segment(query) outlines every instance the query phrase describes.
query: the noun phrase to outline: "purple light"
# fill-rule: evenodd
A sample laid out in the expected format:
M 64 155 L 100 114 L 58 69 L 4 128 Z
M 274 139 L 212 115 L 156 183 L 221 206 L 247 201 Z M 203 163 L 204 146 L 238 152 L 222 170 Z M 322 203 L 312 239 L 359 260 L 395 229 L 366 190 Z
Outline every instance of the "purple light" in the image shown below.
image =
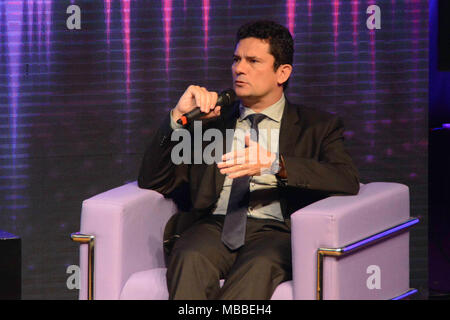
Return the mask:
M 21 63 L 22 43 L 22 31 L 23 1 L 10 1 L 2 4 L 4 11 L 6 30 L 6 44 L 8 59 L 7 72 L 10 76 L 8 84 L 8 100 L 10 108 L 9 115 L 9 124 L 11 140 L 10 144 L 11 150 L 8 157 L 13 159 L 12 176 L 16 176 L 16 159 L 19 155 L 17 151 L 18 147 L 17 141 L 19 124 L 18 123 L 18 110 L 19 106 L 18 102 L 19 96 L 21 70 L 19 68 Z M 40 18 L 40 11 L 38 15 Z
M 38 35 L 38 55 L 40 59 L 41 53 L 41 37 L 43 34 L 41 27 L 42 29 L 42 16 L 44 12 L 43 8 L 42 7 L 42 3 L 41 1 L 37 1 L 37 13 L 38 11 L 37 17 Z
M 5 231 L 1 230 L 0 231 L 0 239 L 10 239 L 17 238 L 19 237 L 15 235 Z
M 288 28 L 292 36 L 294 37 L 295 18 L 295 9 L 296 1 L 294 0 L 288 0 L 287 3 L 287 20 Z
M 46 1 L 45 3 L 44 1 L 45 9 L 45 24 L 46 28 L 45 32 L 46 40 L 46 50 L 47 66 L 49 70 L 50 68 L 50 56 L 51 52 L 50 47 L 51 42 L 50 41 L 51 31 L 51 27 L 52 7 L 52 1 Z
M 352 1 L 352 14 L 353 34 L 353 46 L 355 47 L 356 53 L 357 55 L 358 35 L 358 1 L 354 0 L 356 1 Z
M 450 123 L 445 123 L 441 126 L 445 129 L 450 129 Z
M 412 73 L 413 71 L 412 81 L 413 85 L 412 86 L 413 91 L 412 96 L 413 94 L 412 108 L 415 109 L 417 108 L 417 104 L 416 100 L 417 96 L 417 84 L 418 78 L 417 74 L 418 62 L 417 64 L 418 56 L 418 45 L 416 40 L 420 37 L 419 36 L 418 11 L 420 9 L 418 6 L 418 1 L 414 0 L 410 5 L 412 6 L 411 11 L 412 17 L 409 19 L 412 20 L 412 42 L 411 40 L 412 46 L 412 54 L 413 68 Z
M 208 0 L 203 0 L 202 11 L 203 22 L 204 36 L 204 47 L 205 53 L 207 53 L 208 45 L 209 22 L 209 17 L 210 1 Z
M 377 234 L 373 236 L 357 242 L 343 248 L 343 252 L 345 252 L 350 251 L 369 243 L 392 234 L 401 230 L 409 227 L 419 222 L 419 219 L 415 219 L 413 220 L 412 220 L 392 228 L 386 231 Z
M 395 17 L 395 0 L 391 0 L 392 14 L 393 17 Z
M 165 61 L 166 75 L 168 76 L 169 72 L 170 50 L 170 42 L 171 28 L 172 6 L 172 0 L 163 0 L 163 18 L 164 28 L 165 50 Z
M 127 94 L 129 94 L 130 88 L 130 0 L 122 0 L 122 12 L 124 27 L 123 32 L 124 36 L 123 38 L 125 55 L 125 59 L 126 71 L 125 70 L 126 78 L 126 90 Z
M 339 16 L 339 0 L 334 0 L 333 3 L 333 25 L 334 33 L 333 31 L 334 37 L 334 54 L 337 55 L 338 37 Z
M 28 18 L 27 22 L 28 28 L 28 35 L 29 43 L 28 50 L 29 55 L 31 55 L 31 48 L 33 46 L 29 44 L 32 43 L 33 36 L 32 38 L 33 32 L 33 19 L 34 15 L 33 8 L 34 3 L 30 1 L 28 1 L 27 4 L 27 14 Z
M 105 0 L 105 13 L 106 23 L 106 27 L 107 43 L 109 47 L 110 41 L 110 28 L 111 4 L 111 0 Z
M 308 17 L 309 17 L 308 22 L 309 26 L 311 24 L 312 8 L 312 0 L 308 0 Z
M 370 46 L 371 65 L 372 77 L 372 83 L 373 89 L 375 92 L 376 88 L 375 86 L 376 84 L 376 48 L 375 43 L 376 39 L 375 34 L 375 29 L 371 30 L 369 30 L 370 38 L 369 42 Z M 373 0 L 369 1 L 370 6 L 371 5 L 375 4 Z
M 375 33 L 374 29 L 369 31 L 370 35 L 370 49 L 371 57 L 372 77 L 372 81 L 375 86 L 376 79 L 375 77 L 376 71 L 376 56 L 375 37 Z
M 130 24 L 130 0 L 122 0 L 121 4 L 122 6 L 123 35 L 123 45 L 125 58 L 125 62 L 126 90 L 126 108 L 125 112 L 126 118 L 121 122 L 125 123 L 126 127 L 125 129 L 126 137 L 125 143 L 127 152 L 130 144 L 129 125 L 129 112 L 130 104 L 129 100 L 130 96 L 131 70 L 130 66 L 131 64 L 131 39 L 130 35 L 131 31 Z
M 413 289 L 413 290 L 407 292 L 399 296 L 392 299 L 393 300 L 400 300 L 406 297 L 418 292 L 418 290 L 417 289 Z

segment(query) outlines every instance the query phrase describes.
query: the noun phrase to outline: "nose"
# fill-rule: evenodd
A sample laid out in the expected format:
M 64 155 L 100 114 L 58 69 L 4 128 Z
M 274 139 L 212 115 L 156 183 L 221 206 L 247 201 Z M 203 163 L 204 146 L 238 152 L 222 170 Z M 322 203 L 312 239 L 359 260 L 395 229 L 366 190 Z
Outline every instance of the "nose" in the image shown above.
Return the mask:
M 234 62 L 233 67 L 234 73 L 237 75 L 245 73 L 246 69 L 245 63 L 243 58 L 242 60 Z

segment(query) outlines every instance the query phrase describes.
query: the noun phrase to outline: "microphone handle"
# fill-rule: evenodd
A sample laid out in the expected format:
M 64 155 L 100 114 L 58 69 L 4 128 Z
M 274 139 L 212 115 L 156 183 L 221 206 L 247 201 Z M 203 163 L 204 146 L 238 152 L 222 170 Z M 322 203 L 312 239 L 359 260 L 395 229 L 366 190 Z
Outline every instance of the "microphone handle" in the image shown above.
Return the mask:
M 182 115 L 177 121 L 177 123 L 182 125 L 185 126 L 190 122 L 207 114 L 209 113 L 200 112 L 200 108 L 197 107 L 189 112 Z M 229 90 L 222 91 L 218 96 L 218 97 L 215 108 L 217 106 L 223 106 L 231 104 L 234 100 L 236 96 L 234 91 L 231 89 L 227 89 Z M 213 109 L 208 112 L 210 112 L 215 109 Z
M 182 125 L 184 126 L 188 124 L 190 122 L 198 118 L 207 114 L 208 113 L 201 112 L 200 108 L 196 108 L 191 111 L 182 115 L 177 121 L 177 123 Z

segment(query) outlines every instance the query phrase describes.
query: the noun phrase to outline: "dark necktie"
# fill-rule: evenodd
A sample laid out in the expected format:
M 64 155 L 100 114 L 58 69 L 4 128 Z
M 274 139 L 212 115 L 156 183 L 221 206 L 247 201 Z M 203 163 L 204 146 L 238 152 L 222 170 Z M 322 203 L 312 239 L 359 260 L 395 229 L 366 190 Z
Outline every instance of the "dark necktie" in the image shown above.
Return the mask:
M 245 238 L 245 234 L 250 191 L 249 186 L 250 177 L 245 176 L 233 179 L 228 205 L 222 232 L 222 241 L 229 249 L 234 250 L 239 248 L 244 244 Z M 263 120 L 266 116 L 262 114 L 257 113 L 249 115 L 247 118 L 251 121 L 251 133 L 256 133 L 256 137 L 251 135 L 252 140 L 258 141 L 258 134 L 259 136 L 258 126 L 259 122 Z

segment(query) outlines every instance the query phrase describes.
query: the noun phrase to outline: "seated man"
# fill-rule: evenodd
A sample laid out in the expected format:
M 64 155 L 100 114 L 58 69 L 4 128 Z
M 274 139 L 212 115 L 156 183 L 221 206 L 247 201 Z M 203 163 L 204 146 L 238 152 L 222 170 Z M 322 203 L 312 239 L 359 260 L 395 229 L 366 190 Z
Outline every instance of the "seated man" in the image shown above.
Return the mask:
M 216 106 L 218 95 L 202 87 L 191 85 L 186 90 L 154 136 L 144 156 L 138 179 L 140 187 L 155 190 L 167 196 L 188 195 L 189 205 L 171 218 L 165 229 L 165 248 L 167 256 L 167 282 L 170 299 L 270 299 L 277 285 L 291 279 L 291 257 L 290 214 L 307 205 L 331 195 L 355 195 L 359 189 L 358 172 L 344 148 L 343 122 L 336 116 L 289 102 L 283 94 L 292 71 L 293 57 L 293 39 L 285 27 L 271 21 L 259 21 L 244 25 L 238 30 L 232 64 L 233 88 L 239 101 L 227 107 Z M 176 122 L 184 114 L 198 107 L 204 113 L 202 129 L 215 128 L 225 136 L 227 129 L 235 129 L 233 141 L 223 140 L 223 157 L 216 163 L 192 161 L 188 163 L 174 163 L 172 151 L 177 143 L 170 136 L 182 127 Z M 251 137 L 247 135 L 239 140 L 238 129 L 253 133 Z M 219 279 L 225 279 L 224 286 L 219 286 Z

